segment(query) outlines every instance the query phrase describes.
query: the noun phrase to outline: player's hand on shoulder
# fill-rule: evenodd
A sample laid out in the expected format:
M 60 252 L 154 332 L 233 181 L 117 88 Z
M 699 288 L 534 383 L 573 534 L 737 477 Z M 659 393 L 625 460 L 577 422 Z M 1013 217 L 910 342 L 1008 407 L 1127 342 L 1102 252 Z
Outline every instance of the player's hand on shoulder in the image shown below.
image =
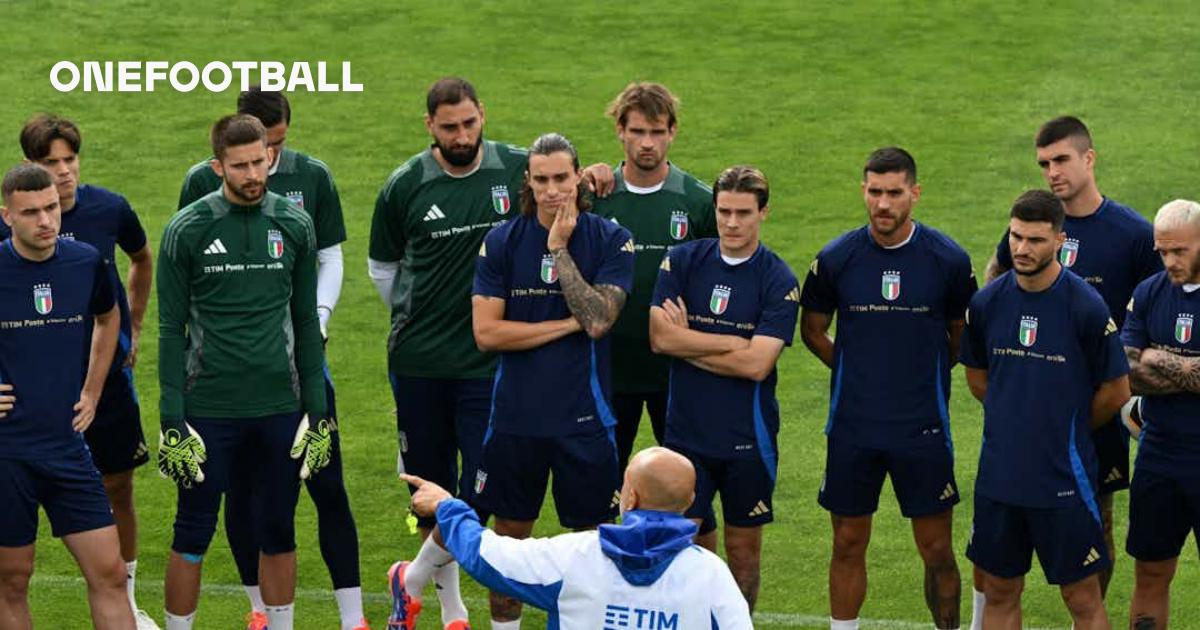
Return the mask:
M 582 176 L 589 189 L 596 197 L 604 198 L 610 195 L 615 189 L 615 176 L 611 167 L 605 163 L 597 163 L 588 166 L 582 172 Z
M 206 459 L 206 447 L 200 435 L 183 419 L 172 419 L 162 418 L 160 422 L 160 437 L 157 463 L 160 474 L 184 488 L 189 488 L 204 481 L 205 476 L 200 466 Z
M 310 421 L 307 413 L 302 418 L 296 433 L 290 454 L 292 459 L 301 459 L 301 468 L 299 473 L 300 479 L 307 479 L 324 469 L 330 462 L 333 450 L 333 434 L 337 429 L 335 420 L 331 418 L 322 418 L 314 423 Z
M 14 387 L 10 384 L 0 383 L 0 418 L 6 417 L 9 411 L 13 409 L 17 398 L 12 394 Z

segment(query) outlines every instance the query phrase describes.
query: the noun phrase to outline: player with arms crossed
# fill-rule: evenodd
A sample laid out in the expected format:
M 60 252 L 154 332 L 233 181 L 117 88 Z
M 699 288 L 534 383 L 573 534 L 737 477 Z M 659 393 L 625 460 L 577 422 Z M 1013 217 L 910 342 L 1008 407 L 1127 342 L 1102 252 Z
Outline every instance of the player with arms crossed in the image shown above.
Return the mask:
M 273 157 L 262 122 L 251 115 L 222 117 L 212 128 L 213 165 L 224 185 L 179 211 L 166 226 L 160 251 L 157 284 L 160 308 L 160 470 L 179 485 L 174 537 L 166 573 L 167 630 L 191 629 L 197 608 L 203 558 L 214 532 L 222 495 L 234 484 L 252 484 L 251 497 L 259 512 L 254 520 L 266 613 L 271 630 L 292 630 L 296 567 L 294 517 L 300 481 L 328 463 L 329 433 L 322 368 L 323 358 L 316 304 L 316 241 L 312 218 L 288 200 L 266 189 L 267 173 Z M 234 477 L 236 457 L 251 456 L 256 462 L 249 477 Z
M 1116 328 L 1100 295 L 1077 275 L 1067 272 L 1055 255 L 1064 241 L 1062 203 L 1050 192 L 1035 189 L 1020 196 L 1012 206 L 1008 238 L 1015 268 L 980 290 L 969 304 L 960 357 L 972 393 L 984 406 L 983 440 L 975 488 L 974 523 L 966 554 L 983 574 L 984 607 L 981 626 L 990 630 L 1018 630 L 1021 626 L 1021 593 L 1036 550 L 1047 580 L 1058 586 L 1077 630 L 1108 629 L 1109 624 L 1097 574 L 1111 564 L 1104 542 L 1100 515 L 1094 490 L 1097 478 L 1096 457 L 1090 430 L 1109 421 L 1129 397 L 1128 363 L 1124 360 Z
M 318 159 L 285 147 L 286 138 L 292 122 L 290 105 L 283 93 L 266 91 L 253 87 L 238 97 L 238 113 L 254 116 L 263 123 L 274 159 L 268 171 L 267 186 L 270 191 L 287 198 L 312 217 L 317 240 L 317 313 L 323 340 L 328 338 L 328 324 L 340 295 L 343 276 L 342 242 L 347 240 L 339 194 L 328 167 Z M 331 578 L 343 630 L 365 628 L 360 580 L 357 530 L 345 488 L 340 447 L 340 427 L 332 379 L 326 365 L 325 385 L 331 433 L 329 463 L 320 475 L 313 475 L 304 481 L 317 512 L 320 549 Z M 258 579 L 259 546 L 254 535 L 248 489 L 242 486 L 233 486 L 226 498 L 225 529 L 243 585 L 251 602 L 249 630 L 260 630 L 267 624 Z M 189 170 L 183 185 L 179 206 L 183 208 L 222 186 L 221 179 L 212 168 L 210 159 L 198 163 Z M 234 476 L 244 476 L 253 465 L 252 452 L 236 459 L 240 469 Z
M 1179 199 L 1162 206 L 1154 220 L 1155 244 L 1166 269 L 1139 284 L 1129 304 L 1122 337 L 1129 363 L 1131 388 L 1142 397 L 1130 401 L 1139 408 L 1143 423 L 1130 493 L 1129 528 L 1126 549 L 1135 559 L 1135 581 L 1129 622 L 1135 630 L 1160 630 L 1167 627 L 1170 587 L 1180 554 L 1190 532 L 1200 540 L 1200 410 L 1200 344 L 1194 340 L 1193 330 L 1200 306 L 1200 203 Z
M 619 484 L 614 430 L 615 420 L 609 406 L 609 351 L 607 334 L 618 315 L 633 281 L 634 249 L 629 231 L 589 212 L 575 147 L 560 134 L 541 135 L 531 146 L 525 185 L 521 193 L 521 216 L 489 232 L 479 251 L 472 299 L 474 336 L 480 349 L 499 353 L 492 406 L 476 490 L 477 504 L 495 516 L 495 530 L 500 535 L 526 539 L 531 533 L 545 494 L 548 479 L 553 471 L 553 493 L 561 526 L 579 530 L 592 528 L 614 517 L 614 498 Z M 492 593 L 492 629 L 519 629 L 521 605 L 516 599 Z
M 84 435 L 97 468 L 101 473 L 116 524 L 127 572 L 127 591 L 140 630 L 157 628 L 151 617 L 137 608 L 134 588 L 137 565 L 137 523 L 133 491 L 133 470 L 149 461 L 149 456 L 141 423 L 140 407 L 133 379 L 142 324 L 152 282 L 153 258 L 146 236 L 138 217 L 124 197 L 94 185 L 80 185 L 80 152 L 82 139 L 79 129 L 72 121 L 52 114 L 41 114 L 29 120 L 21 130 L 20 141 L 26 160 L 41 165 L 50 172 L 58 192 L 61 211 L 60 238 L 85 242 L 96 248 L 114 273 L 116 298 L 121 317 L 117 348 L 96 409 L 96 417 Z M 115 248 L 119 246 L 130 259 L 128 297 L 116 271 Z M 9 236 L 7 227 L 0 223 L 0 240 Z
M 768 217 L 769 185 L 762 173 L 749 166 L 733 166 L 720 173 L 713 187 L 719 239 L 702 239 L 673 247 L 662 261 L 650 313 L 650 342 L 655 352 L 672 356 L 665 445 L 689 457 L 696 469 L 696 499 L 684 515 L 696 521 L 714 520 L 712 500 L 719 491 L 723 508 L 725 549 L 730 569 L 752 611 L 759 591 L 762 526 L 773 520 L 772 499 L 778 467 L 776 438 L 779 428 L 779 408 L 775 395 L 776 363 L 785 345 L 793 341 L 800 286 L 785 262 L 760 242 L 761 224 Z M 715 545 L 715 537 L 697 542 Z
M 864 168 L 862 188 L 870 224 L 840 236 L 823 249 L 812 264 L 802 292 L 802 336 L 808 348 L 832 370 L 825 476 L 818 497 L 833 519 L 833 548 L 829 569 L 831 628 L 854 629 L 867 591 L 866 555 L 872 524 L 885 476 L 890 476 L 903 516 L 912 520 L 913 535 L 924 566 L 924 598 L 937 628 L 959 628 L 961 585 L 952 542 L 953 505 L 959 503 L 948 409 L 951 370 L 957 357 L 966 306 L 977 288 L 969 257 L 959 245 L 939 231 L 910 219 L 921 192 L 914 158 L 900 147 L 887 147 L 871 153 Z M 838 322 L 836 341 L 828 335 L 835 312 Z
M 1059 263 L 1083 278 L 1099 292 L 1117 326 L 1122 326 L 1128 301 L 1137 283 L 1163 269 L 1154 249 L 1153 233 L 1149 222 L 1134 210 L 1102 195 L 1098 189 L 1095 178 L 1096 153 L 1088 127 L 1076 117 L 1064 116 L 1047 121 L 1039 130 L 1035 139 L 1037 163 L 1050 190 L 1064 205 L 1066 239 L 1059 253 Z M 1098 503 L 1103 521 L 1106 544 L 1115 563 L 1113 532 L 1113 493 L 1129 487 L 1129 455 L 1128 436 L 1119 422 L 1105 423 L 1092 437 L 1097 451 L 1099 472 Z M 985 273 L 987 283 L 1013 267 L 1007 234 L 1000 241 Z M 980 591 L 980 576 L 976 574 L 974 607 L 976 620 L 981 612 L 983 595 Z M 1102 593 L 1106 593 L 1113 571 L 1110 567 L 1100 574 Z M 971 630 L 980 630 L 981 626 L 973 621 Z
M 10 169 L 0 185 L 3 201 L 0 216 L 12 237 L 0 242 L 0 502 L 5 508 L 0 526 L 0 628 L 32 628 L 26 595 L 33 570 L 39 505 L 45 510 L 54 536 L 61 538 L 79 565 L 85 579 L 93 624 L 100 630 L 122 630 L 135 627 L 134 613 L 126 594 L 126 578 L 112 512 L 100 477 L 81 433 L 93 422 L 120 331 L 119 312 L 109 263 L 91 245 L 60 238 L 60 197 L 49 174 L 39 166 L 27 164 Z
M 660 83 L 631 83 L 614 99 L 607 112 L 615 121 L 617 136 L 624 150 L 624 160 L 614 169 L 615 187 L 609 196 L 595 199 L 593 212 L 630 230 L 636 242 L 634 287 L 612 331 L 613 367 L 613 409 L 618 422 L 616 434 L 621 468 L 625 467 L 633 447 L 644 406 L 650 418 L 656 442 L 663 443 L 667 400 L 669 358 L 652 354 L 649 344 L 648 314 L 658 268 L 667 250 L 676 244 L 717 235 L 710 188 L 669 161 L 668 152 L 677 132 L 677 99 Z

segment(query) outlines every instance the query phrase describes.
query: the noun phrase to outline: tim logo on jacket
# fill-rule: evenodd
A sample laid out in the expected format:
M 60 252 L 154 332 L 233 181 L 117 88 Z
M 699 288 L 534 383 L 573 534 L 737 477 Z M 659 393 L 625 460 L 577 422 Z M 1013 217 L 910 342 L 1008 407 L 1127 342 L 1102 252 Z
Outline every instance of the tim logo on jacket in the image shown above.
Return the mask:
M 678 630 L 678 613 L 669 613 L 664 611 L 609 604 L 605 608 L 604 630 Z

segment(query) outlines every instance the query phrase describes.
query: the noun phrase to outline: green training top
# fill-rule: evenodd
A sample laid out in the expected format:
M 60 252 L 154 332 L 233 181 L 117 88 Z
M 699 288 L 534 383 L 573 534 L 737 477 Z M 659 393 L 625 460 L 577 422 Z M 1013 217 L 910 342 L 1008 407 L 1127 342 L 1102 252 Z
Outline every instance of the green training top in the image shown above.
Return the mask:
M 527 151 L 505 144 L 485 140 L 479 169 L 468 175 L 454 178 L 441 168 L 429 148 L 411 159 L 393 172 L 379 193 L 371 226 L 369 257 L 375 261 L 401 263 L 390 293 L 392 327 L 388 338 L 389 371 L 400 375 L 433 378 L 488 378 L 494 373 L 494 355 L 482 353 L 476 348 L 472 328 L 471 291 L 477 256 L 487 231 L 519 213 L 519 196 L 527 163 Z
M 284 148 L 277 164 L 275 172 L 269 175 L 267 185 L 269 190 L 291 201 L 309 214 L 315 224 L 317 249 L 324 249 L 346 241 L 346 232 L 340 198 L 330 170 L 324 162 L 312 156 Z M 189 169 L 182 187 L 178 207 L 183 208 L 204 196 L 222 187 L 222 181 L 211 168 L 210 159 L 198 163 Z
M 160 414 L 165 419 L 197 417 L 249 418 L 303 410 L 313 418 L 325 417 L 326 404 L 322 368 L 322 345 L 316 311 L 316 268 L 314 227 L 310 216 L 282 197 L 268 191 L 258 206 L 232 205 L 218 189 L 174 214 L 163 233 L 156 270 L 159 316 L 159 354 Z
M 668 386 L 670 358 L 652 353 L 649 344 L 649 308 L 660 265 L 668 249 L 673 245 L 695 239 L 718 236 L 711 188 L 672 164 L 661 188 L 653 193 L 641 194 L 630 191 L 623 178 L 622 164 L 615 167 L 615 190 L 608 198 L 594 200 L 594 212 L 630 230 L 635 241 L 635 266 L 633 290 L 612 330 L 612 380 L 614 394 L 665 392 Z

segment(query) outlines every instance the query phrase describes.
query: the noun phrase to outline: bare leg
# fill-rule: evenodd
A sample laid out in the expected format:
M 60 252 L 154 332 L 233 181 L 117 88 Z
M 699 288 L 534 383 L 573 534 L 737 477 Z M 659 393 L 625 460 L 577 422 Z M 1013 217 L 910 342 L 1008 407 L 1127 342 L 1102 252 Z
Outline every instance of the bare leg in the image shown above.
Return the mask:
M 1073 619 L 1073 626 L 1075 630 L 1109 630 L 1111 626 L 1106 612 L 1100 586 L 1100 579 L 1098 575 L 1093 575 L 1068 585 L 1060 586 L 1061 595 Z
M 694 543 L 714 553 L 717 553 L 717 539 L 718 537 L 717 530 L 713 530 L 704 534 L 697 533 L 694 539 Z M 698 526 L 702 526 L 702 519 L 690 519 Z
M 120 545 L 121 556 L 127 562 L 135 561 L 137 554 L 137 524 L 134 505 L 133 482 L 133 470 L 103 476 L 103 483 L 106 491 L 116 524 Z
M 275 554 L 268 554 L 261 552 L 259 564 L 260 568 L 259 582 L 264 603 L 270 606 L 278 606 L 290 604 L 294 602 L 296 575 L 296 553 L 293 551 Z
M 489 599 L 491 616 L 493 620 L 502 622 L 513 621 L 521 618 L 522 604 L 518 600 L 496 592 L 489 592 Z M 536 521 L 520 521 L 500 518 L 495 516 L 494 530 L 498 535 L 521 539 L 528 538 L 531 534 Z
M 0 628 L 19 630 L 31 630 L 32 624 L 27 598 L 29 582 L 34 568 L 35 545 L 31 544 L 23 547 L 0 547 Z
M 839 620 L 848 620 L 857 618 L 867 592 L 866 551 L 870 540 L 872 521 L 872 515 L 849 517 L 831 515 L 833 531 L 833 548 L 829 568 L 830 609 L 832 618 Z
M 948 509 L 940 514 L 912 519 L 914 538 L 925 567 L 924 589 L 926 604 L 931 613 L 936 628 L 948 629 L 960 627 L 961 582 L 952 544 L 953 509 Z
M 725 548 L 729 567 L 752 613 L 755 606 L 761 578 L 760 565 L 762 537 L 762 526 L 741 527 L 725 524 Z
M 1099 507 L 1102 519 L 1103 534 L 1109 557 L 1113 560 L 1109 567 L 1098 574 L 1102 598 L 1106 597 L 1109 584 L 1113 574 L 1117 557 L 1113 534 L 1113 493 L 1098 495 Z
M 1168 560 L 1152 562 L 1135 561 L 1135 583 L 1130 610 L 1130 627 L 1134 630 L 1162 630 L 1166 628 L 1168 619 L 1170 585 L 1176 571 L 1177 557 Z
M 984 608 L 983 627 L 989 630 L 1021 630 L 1021 596 L 1024 584 L 1024 576 L 1013 578 L 1001 578 L 990 574 L 976 567 L 977 572 L 982 575 L 983 589 L 987 600 Z
M 126 569 L 119 552 L 118 534 L 115 525 L 63 536 L 63 542 L 76 559 L 87 584 L 89 604 L 94 627 L 98 630 L 126 630 L 134 627 L 135 623 L 126 590 Z
M 165 578 L 165 608 L 168 613 L 181 616 L 192 614 L 197 610 L 202 571 L 202 559 L 195 562 L 185 559 L 181 554 L 172 550 L 168 559 Z

